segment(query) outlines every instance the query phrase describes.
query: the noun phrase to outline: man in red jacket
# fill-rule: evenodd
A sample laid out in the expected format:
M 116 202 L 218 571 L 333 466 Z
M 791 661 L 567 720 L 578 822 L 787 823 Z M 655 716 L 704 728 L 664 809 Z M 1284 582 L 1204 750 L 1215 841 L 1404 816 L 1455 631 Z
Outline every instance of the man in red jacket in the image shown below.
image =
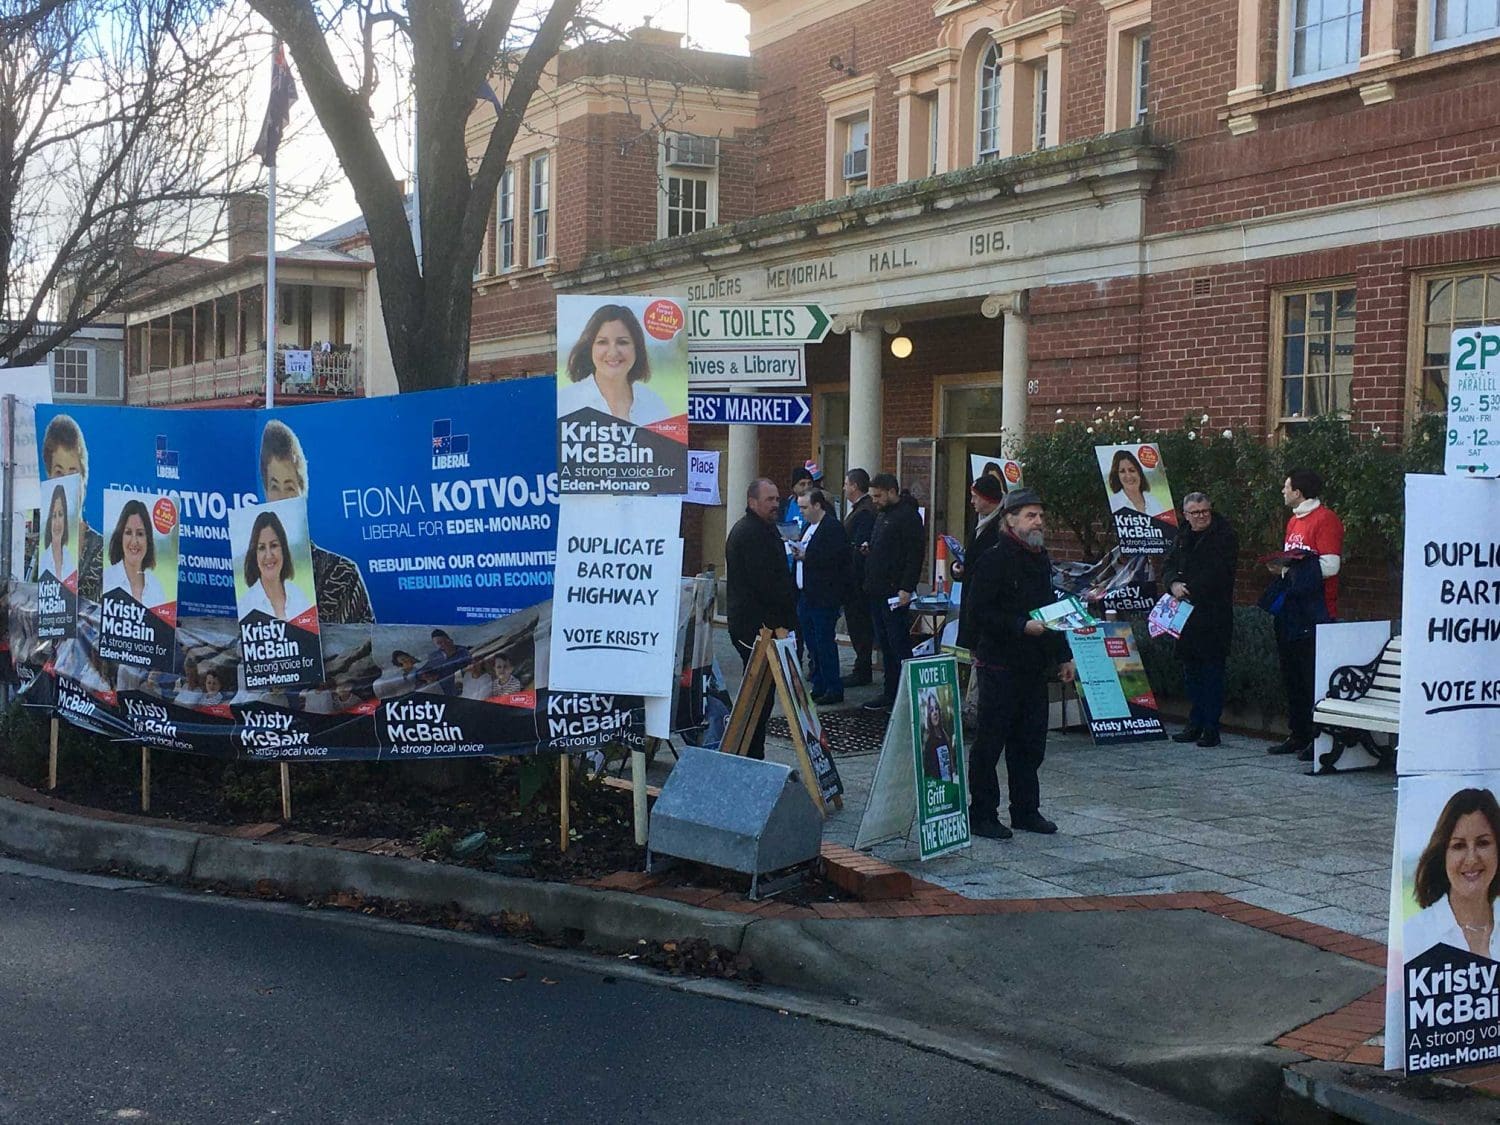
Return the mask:
M 1294 468 L 1283 483 L 1283 499 L 1292 512 L 1286 526 L 1283 551 L 1315 551 L 1323 580 L 1323 591 L 1328 621 L 1337 620 L 1338 577 L 1342 562 L 1344 527 L 1337 515 L 1321 503 L 1322 478 L 1315 470 Z M 1311 761 L 1314 736 L 1312 716 L 1315 702 L 1315 634 L 1315 630 L 1304 637 L 1277 644 L 1288 707 L 1289 738 L 1267 749 L 1270 754 L 1297 754 L 1300 760 Z

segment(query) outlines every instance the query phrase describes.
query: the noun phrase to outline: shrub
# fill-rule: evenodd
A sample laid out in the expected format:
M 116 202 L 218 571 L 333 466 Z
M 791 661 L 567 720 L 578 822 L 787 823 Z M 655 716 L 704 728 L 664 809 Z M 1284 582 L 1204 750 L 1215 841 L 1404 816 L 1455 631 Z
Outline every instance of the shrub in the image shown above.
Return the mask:
M 1254 606 L 1234 606 L 1234 639 L 1226 666 L 1226 710 L 1260 722 L 1261 726 L 1270 727 L 1282 722 L 1286 707 L 1271 617 Z M 1138 649 L 1154 692 L 1162 697 L 1181 698 L 1185 696 L 1180 665 L 1173 652 L 1173 643 L 1170 637 L 1149 638 L 1144 621 L 1135 621 L 1134 628 Z

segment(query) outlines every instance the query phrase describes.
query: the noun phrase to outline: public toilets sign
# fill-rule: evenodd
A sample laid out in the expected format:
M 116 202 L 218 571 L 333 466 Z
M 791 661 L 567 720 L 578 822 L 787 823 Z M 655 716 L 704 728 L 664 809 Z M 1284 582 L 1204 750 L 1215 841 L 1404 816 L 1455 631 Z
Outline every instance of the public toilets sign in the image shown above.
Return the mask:
M 689 384 L 696 391 L 740 387 L 805 387 L 805 344 L 822 342 L 830 330 L 831 318 L 821 307 L 815 304 L 764 305 L 689 306 Z

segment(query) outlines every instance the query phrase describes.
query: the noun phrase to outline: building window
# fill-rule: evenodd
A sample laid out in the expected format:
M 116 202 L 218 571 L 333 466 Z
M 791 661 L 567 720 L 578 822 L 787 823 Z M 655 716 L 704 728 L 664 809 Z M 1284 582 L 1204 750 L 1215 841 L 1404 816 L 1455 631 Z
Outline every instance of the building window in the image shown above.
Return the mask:
M 1493 0 L 1433 0 L 1433 47 L 1447 47 L 1493 37 L 1500 33 L 1500 4 Z
M 551 249 L 550 234 L 550 163 L 548 154 L 542 153 L 531 158 L 529 172 L 531 208 L 530 213 L 531 226 L 530 241 L 531 250 L 530 261 L 531 265 L 540 265 L 549 257 Z
M 1357 68 L 1360 55 L 1363 0 L 1290 0 L 1289 22 L 1290 42 L 1289 81 L 1294 85 L 1320 80 L 1351 72 Z
M 663 189 L 658 228 L 660 237 L 676 237 L 705 229 L 717 223 L 717 190 L 718 138 L 684 133 L 667 133 L 662 146 L 663 167 L 661 172 Z
M 977 90 L 977 159 L 981 162 L 998 158 L 1000 153 L 1001 71 L 999 46 L 992 44 L 985 51 L 980 62 Z
M 669 238 L 693 233 L 711 226 L 710 216 L 709 182 L 706 178 L 689 176 L 671 175 L 666 179 L 666 220 L 664 236 Z
M 496 231 L 497 261 L 497 272 L 506 272 L 515 267 L 515 177 L 513 165 L 507 165 L 501 176 L 497 192 Z
M 1500 266 L 1492 272 L 1476 269 L 1424 279 L 1420 307 L 1422 319 L 1418 336 L 1421 352 L 1415 399 L 1418 413 L 1441 412 L 1447 409 L 1449 353 L 1452 331 L 1493 323 L 1500 317 Z
M 1049 68 L 1045 59 L 1035 67 L 1034 90 L 1034 148 L 1038 150 L 1046 148 L 1048 143 L 1048 92 Z
M 1279 294 L 1278 342 L 1275 369 L 1279 425 L 1284 426 L 1313 417 L 1328 414 L 1344 415 L 1350 410 L 1354 361 L 1356 291 L 1352 285 L 1319 288 Z
M 89 349 L 73 348 L 58 348 L 51 353 L 54 389 L 55 395 L 86 396 L 92 393 L 91 377 L 92 353 Z
M 927 133 L 926 176 L 937 175 L 939 165 L 940 123 L 938 97 L 934 96 L 925 99 Z
M 1142 124 L 1146 121 L 1148 113 L 1148 92 L 1151 38 L 1149 30 L 1134 37 L 1134 61 L 1132 85 L 1133 105 L 1133 123 L 1137 125 Z
M 477 281 L 490 272 L 488 262 L 489 244 L 489 230 L 487 229 L 477 252 L 474 264 L 472 278 Z
M 842 166 L 842 176 L 848 190 L 855 190 L 868 184 L 870 171 L 869 162 L 870 124 L 868 114 L 846 120 L 843 124 L 844 140 Z

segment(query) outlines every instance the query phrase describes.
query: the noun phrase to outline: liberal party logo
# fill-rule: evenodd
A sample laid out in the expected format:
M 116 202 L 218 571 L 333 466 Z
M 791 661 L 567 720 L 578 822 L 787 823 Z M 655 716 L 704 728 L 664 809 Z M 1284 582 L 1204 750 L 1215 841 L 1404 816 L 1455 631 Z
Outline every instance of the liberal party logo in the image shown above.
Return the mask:
M 164 435 L 157 435 L 155 441 L 155 458 L 156 474 L 159 479 L 179 480 L 179 455 L 178 451 L 168 448 L 168 437 Z
M 470 434 L 453 434 L 451 419 L 442 419 L 433 421 L 432 430 L 432 469 L 468 468 L 470 464 L 469 460 Z

